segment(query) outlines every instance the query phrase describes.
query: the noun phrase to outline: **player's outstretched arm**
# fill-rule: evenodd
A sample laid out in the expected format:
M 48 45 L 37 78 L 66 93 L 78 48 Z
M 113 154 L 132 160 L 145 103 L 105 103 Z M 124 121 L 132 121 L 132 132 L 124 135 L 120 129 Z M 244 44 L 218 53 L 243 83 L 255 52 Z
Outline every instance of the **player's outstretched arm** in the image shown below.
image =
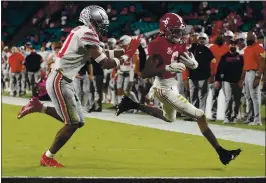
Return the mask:
M 121 64 L 126 60 L 128 59 L 128 57 L 127 55 L 123 55 L 117 58 L 114 57 L 114 55 L 112 59 L 109 55 L 109 59 L 106 54 L 103 50 L 103 49 L 97 46 L 88 46 L 88 49 L 92 57 L 97 63 L 101 64 L 102 68 L 105 69 L 117 68 Z M 109 54 L 110 56 L 110 53 Z
M 136 39 L 132 39 L 129 47 L 122 56 L 118 57 L 119 58 L 113 57 L 112 59 L 112 56 L 110 54 L 110 49 L 109 52 L 109 59 L 103 49 L 97 46 L 91 45 L 87 46 L 88 49 L 92 57 L 97 63 L 101 64 L 102 68 L 107 69 L 116 68 L 120 66 L 125 61 L 132 57 L 133 55 L 136 51 L 140 43 L 140 37 L 139 35 Z

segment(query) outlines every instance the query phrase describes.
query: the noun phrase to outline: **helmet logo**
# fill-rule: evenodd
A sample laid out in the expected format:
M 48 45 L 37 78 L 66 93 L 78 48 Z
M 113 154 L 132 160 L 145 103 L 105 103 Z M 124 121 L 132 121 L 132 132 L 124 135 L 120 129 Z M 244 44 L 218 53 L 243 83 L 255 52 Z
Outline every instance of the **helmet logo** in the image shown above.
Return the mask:
M 168 24 L 168 22 L 170 18 L 168 17 L 164 20 L 161 21 L 165 24 L 166 27 Z

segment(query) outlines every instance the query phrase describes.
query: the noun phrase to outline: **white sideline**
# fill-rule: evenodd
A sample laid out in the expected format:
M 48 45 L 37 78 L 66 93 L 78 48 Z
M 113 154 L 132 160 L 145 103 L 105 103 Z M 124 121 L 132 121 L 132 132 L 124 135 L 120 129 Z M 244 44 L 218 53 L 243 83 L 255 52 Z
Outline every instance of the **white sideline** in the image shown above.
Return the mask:
M 161 120 L 151 117 L 147 115 L 129 114 L 122 114 L 117 117 L 113 111 L 104 110 L 103 112 L 99 113 L 88 113 L 84 115 L 90 118 L 94 118 L 116 122 L 129 124 L 159 129 L 162 130 L 177 132 L 202 136 L 202 135 L 195 122 L 186 122 L 181 120 L 177 120 L 173 123 L 166 123 Z M 263 146 L 265 146 L 265 131 L 260 131 L 247 129 L 237 128 L 232 127 L 228 126 L 214 125 L 210 124 L 209 126 L 217 137 L 221 139 L 252 144 Z M 21 106 L 27 104 L 29 99 L 21 98 L 17 98 L 5 96 L 2 96 L 2 103 L 17 105 Z M 51 102 L 44 102 L 45 104 L 52 105 Z
M 222 177 L 70 177 L 48 176 L 47 177 L 43 176 L 35 176 L 37 177 L 29 176 L 2 176 L 2 178 L 23 178 L 32 179 L 36 178 L 47 179 L 52 179 L 56 178 L 65 179 L 249 179 L 266 178 L 263 176 L 258 176 L 250 177 L 246 176 Z

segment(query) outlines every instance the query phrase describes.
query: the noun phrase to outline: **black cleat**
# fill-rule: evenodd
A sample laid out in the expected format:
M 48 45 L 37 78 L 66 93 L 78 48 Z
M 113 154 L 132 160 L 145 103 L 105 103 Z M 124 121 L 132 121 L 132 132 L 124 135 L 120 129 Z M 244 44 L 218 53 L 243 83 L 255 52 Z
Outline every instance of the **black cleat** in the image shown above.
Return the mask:
M 122 99 L 122 100 L 118 106 L 117 108 L 116 115 L 118 116 L 122 113 L 131 109 L 138 109 L 138 106 L 139 104 L 130 99 L 128 96 L 124 96 Z
M 221 162 L 225 165 L 229 164 L 230 161 L 233 160 L 240 154 L 241 150 L 242 149 L 230 150 L 226 150 L 222 148 L 221 149 L 219 153 L 219 157 Z

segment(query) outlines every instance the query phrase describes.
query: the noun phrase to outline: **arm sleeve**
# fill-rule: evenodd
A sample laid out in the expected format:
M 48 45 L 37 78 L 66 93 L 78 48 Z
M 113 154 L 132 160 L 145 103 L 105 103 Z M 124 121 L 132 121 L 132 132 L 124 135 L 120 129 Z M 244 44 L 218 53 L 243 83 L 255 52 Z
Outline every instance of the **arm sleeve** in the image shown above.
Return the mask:
M 85 32 L 82 32 L 79 37 L 79 41 L 80 40 L 82 44 L 87 45 L 93 46 L 97 45 L 95 46 L 100 46 L 100 41 L 98 36 L 95 32 L 87 30 L 89 31 Z

